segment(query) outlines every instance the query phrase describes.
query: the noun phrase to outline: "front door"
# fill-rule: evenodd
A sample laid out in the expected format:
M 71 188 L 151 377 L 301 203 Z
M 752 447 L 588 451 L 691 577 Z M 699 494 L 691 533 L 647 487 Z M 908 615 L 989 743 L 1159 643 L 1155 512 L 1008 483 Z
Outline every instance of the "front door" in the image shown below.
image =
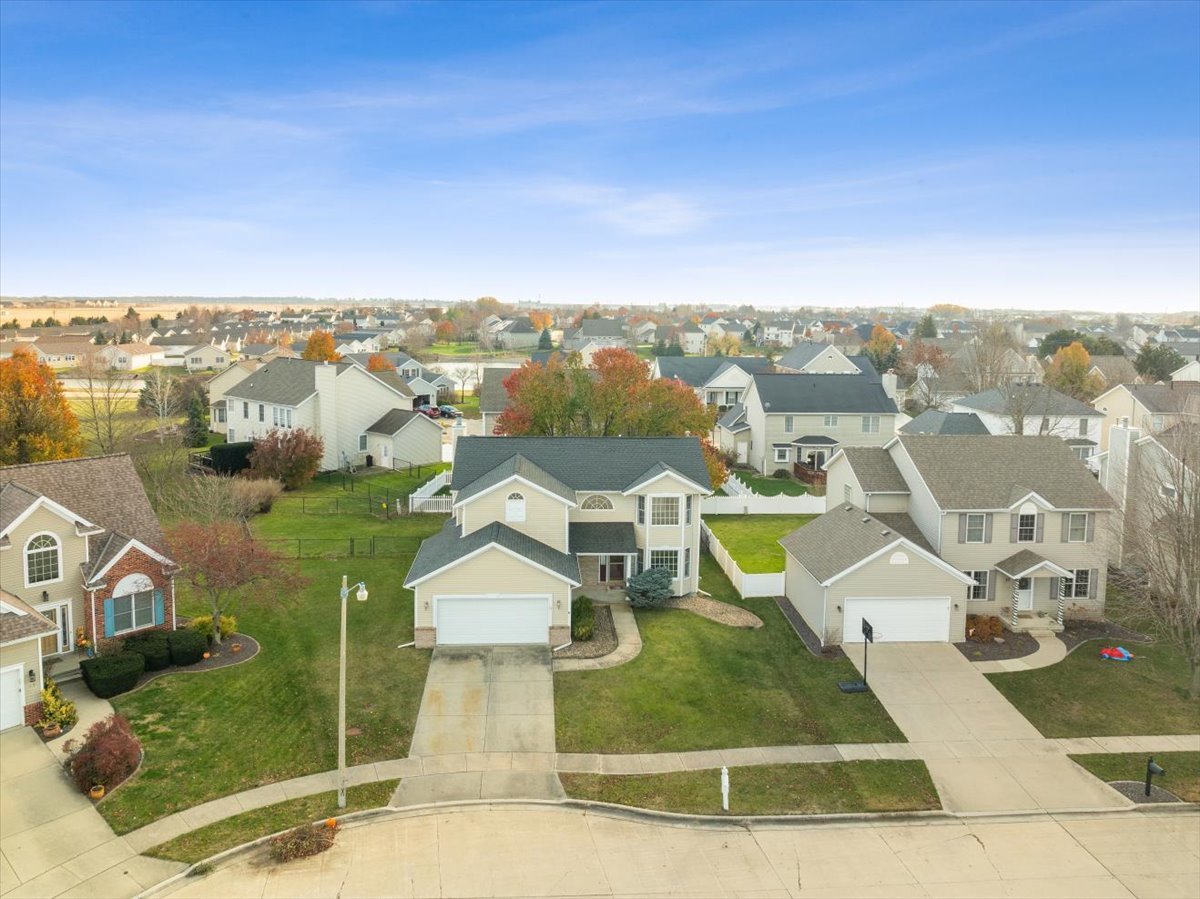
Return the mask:
M 57 625 L 57 631 L 42 638 L 42 655 L 50 655 L 68 652 L 73 648 L 73 636 L 71 623 L 70 602 L 62 602 L 54 604 L 37 606 L 37 610 Z
M 600 583 L 621 582 L 625 581 L 625 556 L 600 556 L 600 570 L 599 579 Z
M 1033 600 L 1032 579 L 1029 577 L 1018 578 L 1016 600 L 1018 610 L 1023 611 L 1032 610 Z

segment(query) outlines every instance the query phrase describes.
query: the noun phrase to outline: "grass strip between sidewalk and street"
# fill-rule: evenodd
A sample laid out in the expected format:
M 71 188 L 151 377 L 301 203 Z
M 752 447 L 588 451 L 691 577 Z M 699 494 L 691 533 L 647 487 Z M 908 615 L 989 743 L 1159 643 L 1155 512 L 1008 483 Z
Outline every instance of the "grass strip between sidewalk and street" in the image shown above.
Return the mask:
M 867 760 L 845 762 L 749 766 L 730 769 L 730 812 L 721 811 L 720 769 L 641 775 L 559 774 L 569 797 L 647 809 L 697 815 L 770 815 L 916 811 L 941 809 L 938 795 L 923 761 Z
M 1120 781 L 1144 781 L 1148 759 L 1151 755 L 1166 773 L 1153 779 L 1154 784 L 1189 802 L 1200 802 L 1200 752 L 1180 751 L 1175 752 L 1149 753 L 1145 752 L 1082 754 L 1069 756 L 1072 760 L 1105 782 Z
M 327 817 L 386 806 L 397 786 L 398 779 L 348 787 L 346 808 L 338 810 L 336 790 L 286 801 L 246 812 L 202 827 L 147 850 L 144 854 L 153 857 L 193 864 L 223 851 L 264 836 Z

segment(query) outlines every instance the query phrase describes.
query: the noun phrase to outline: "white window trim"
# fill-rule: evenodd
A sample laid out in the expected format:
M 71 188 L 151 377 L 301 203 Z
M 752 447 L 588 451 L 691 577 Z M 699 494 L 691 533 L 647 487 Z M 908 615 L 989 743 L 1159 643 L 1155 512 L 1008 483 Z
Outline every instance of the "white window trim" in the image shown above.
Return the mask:
M 863 415 L 861 423 L 862 433 L 879 433 L 880 429 L 881 419 L 879 415 Z
M 650 495 L 648 518 L 651 527 L 678 527 L 682 521 L 682 509 L 683 503 L 680 495 Z M 655 506 L 659 500 L 667 501 L 673 499 L 675 506 L 673 520 L 669 521 L 655 521 L 656 515 Z
M 1082 569 L 1069 569 L 1073 577 L 1064 579 L 1070 584 L 1066 596 L 1073 599 L 1080 598 L 1088 598 L 1091 586 L 1090 581 L 1090 570 L 1086 568 Z M 1082 593 L 1079 592 L 1079 575 L 1081 571 L 1085 579 L 1084 588 Z
M 26 541 L 22 553 L 22 570 L 25 588 L 42 587 L 51 584 L 61 583 L 65 577 L 63 558 L 63 542 L 60 536 L 51 531 L 40 531 L 31 535 Z M 32 541 L 41 536 L 49 536 L 55 540 L 56 545 L 58 577 L 52 579 L 34 582 L 29 581 L 29 567 L 28 560 L 29 546 Z
M 673 581 L 680 579 L 681 563 L 683 547 L 647 547 L 646 566 L 647 569 L 655 567 L 653 563 L 653 553 L 669 553 L 674 554 L 675 564 L 675 568 L 671 575 Z
M 988 601 L 988 590 L 990 585 L 991 573 L 989 570 L 977 570 L 966 570 L 965 573 L 974 580 L 976 574 L 982 573 L 984 577 L 982 584 L 977 581 L 968 587 L 968 601 L 973 602 L 984 602 Z M 975 590 L 981 588 L 983 596 L 974 596 Z
M 1068 512 L 1067 543 L 1087 543 L 1088 513 L 1084 512 Z M 1078 539 L 1072 539 L 1073 524 L 1077 517 L 1081 517 L 1083 521 L 1082 536 Z
M 964 538 L 964 543 L 981 544 L 986 543 L 986 524 L 987 522 L 986 513 L 966 513 L 967 517 Z M 971 539 L 972 524 L 971 523 L 973 518 L 980 518 L 979 531 L 979 539 L 975 540 Z
M 154 626 L 154 589 L 112 597 L 113 607 L 113 636 L 128 633 Z M 131 603 L 130 618 L 132 624 L 131 628 L 118 629 L 116 625 L 117 612 L 116 603 L 129 598 Z M 150 619 L 148 623 L 138 624 L 135 599 L 139 596 L 149 596 L 149 615 Z
M 790 415 L 784 415 L 784 432 L 789 434 L 794 432 L 794 416 Z
M 606 496 L 599 494 L 592 494 L 587 497 L 580 506 L 581 510 L 586 511 L 613 511 L 614 507 L 611 500 Z M 600 502 L 604 505 L 588 505 L 594 502 Z
M 505 503 L 505 521 L 519 523 L 526 521 L 526 500 L 523 494 L 514 490 L 506 496 Z
M 368 441 L 369 439 L 367 434 L 364 433 L 359 435 L 358 444 L 358 452 L 366 452 L 368 449 Z
M 838 415 L 825 415 L 823 419 L 823 427 L 828 428 L 834 428 L 838 426 Z
M 1036 542 L 1037 523 L 1037 513 L 1018 513 L 1017 543 L 1032 543 Z M 1024 518 L 1032 518 L 1033 522 L 1029 530 L 1031 535 L 1027 538 L 1021 537 L 1023 526 L 1020 520 Z
M 774 447 L 774 456 L 773 461 L 776 463 L 785 463 L 789 461 L 789 457 L 790 449 L 787 447 Z M 779 457 L 782 452 L 782 458 Z

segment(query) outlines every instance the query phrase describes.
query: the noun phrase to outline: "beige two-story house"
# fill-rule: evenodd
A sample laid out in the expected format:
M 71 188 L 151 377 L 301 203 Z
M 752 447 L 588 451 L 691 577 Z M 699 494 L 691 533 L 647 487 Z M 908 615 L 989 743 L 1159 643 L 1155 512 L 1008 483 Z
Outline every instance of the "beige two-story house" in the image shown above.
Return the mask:
M 1120 384 L 1097 396 L 1092 405 L 1103 418 L 1100 437 L 1100 452 L 1109 450 L 1109 431 L 1114 427 L 1139 429 L 1144 434 L 1157 434 L 1174 426 L 1188 417 L 1194 418 L 1200 415 L 1200 383 L 1173 381 L 1166 384 Z
M 40 695 L 46 663 L 54 659 L 53 676 L 59 680 L 77 676 L 84 647 L 152 628 L 173 629 L 175 620 L 173 578 L 176 567 L 167 554 L 166 541 L 128 454 L 115 455 L 0 467 L 0 584 L 13 600 L 5 601 L 5 629 L 10 634 L 0 646 L 0 727 L 35 723 L 40 715 Z M 46 620 L 53 626 L 48 633 L 42 624 Z
M 827 465 L 827 513 L 780 541 L 787 552 L 786 596 L 825 643 L 861 641 L 861 619 L 869 620 L 879 641 L 963 641 L 968 613 L 1001 616 L 1012 630 L 1056 631 L 1068 617 L 1099 617 L 1104 608 L 1112 499 L 1070 447 L 1058 437 L 900 435 L 882 447 L 844 447 Z
M 450 484 L 454 512 L 441 532 L 423 542 L 404 583 L 414 594 L 417 645 L 569 644 L 572 596 L 623 588 L 626 578 L 651 567 L 669 570 L 675 595 L 692 594 L 699 584 L 700 499 L 711 492 L 711 483 L 698 438 L 460 437 Z

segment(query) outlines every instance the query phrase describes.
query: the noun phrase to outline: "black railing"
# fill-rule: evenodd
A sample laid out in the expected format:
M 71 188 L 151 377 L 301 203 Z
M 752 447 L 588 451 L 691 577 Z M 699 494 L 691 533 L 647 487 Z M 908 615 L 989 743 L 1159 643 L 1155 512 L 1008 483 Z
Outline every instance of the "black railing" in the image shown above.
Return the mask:
M 399 536 L 377 535 L 364 537 L 319 538 L 259 537 L 260 542 L 287 559 L 331 559 L 354 558 L 396 558 L 416 554 L 422 538 L 411 536 Z

